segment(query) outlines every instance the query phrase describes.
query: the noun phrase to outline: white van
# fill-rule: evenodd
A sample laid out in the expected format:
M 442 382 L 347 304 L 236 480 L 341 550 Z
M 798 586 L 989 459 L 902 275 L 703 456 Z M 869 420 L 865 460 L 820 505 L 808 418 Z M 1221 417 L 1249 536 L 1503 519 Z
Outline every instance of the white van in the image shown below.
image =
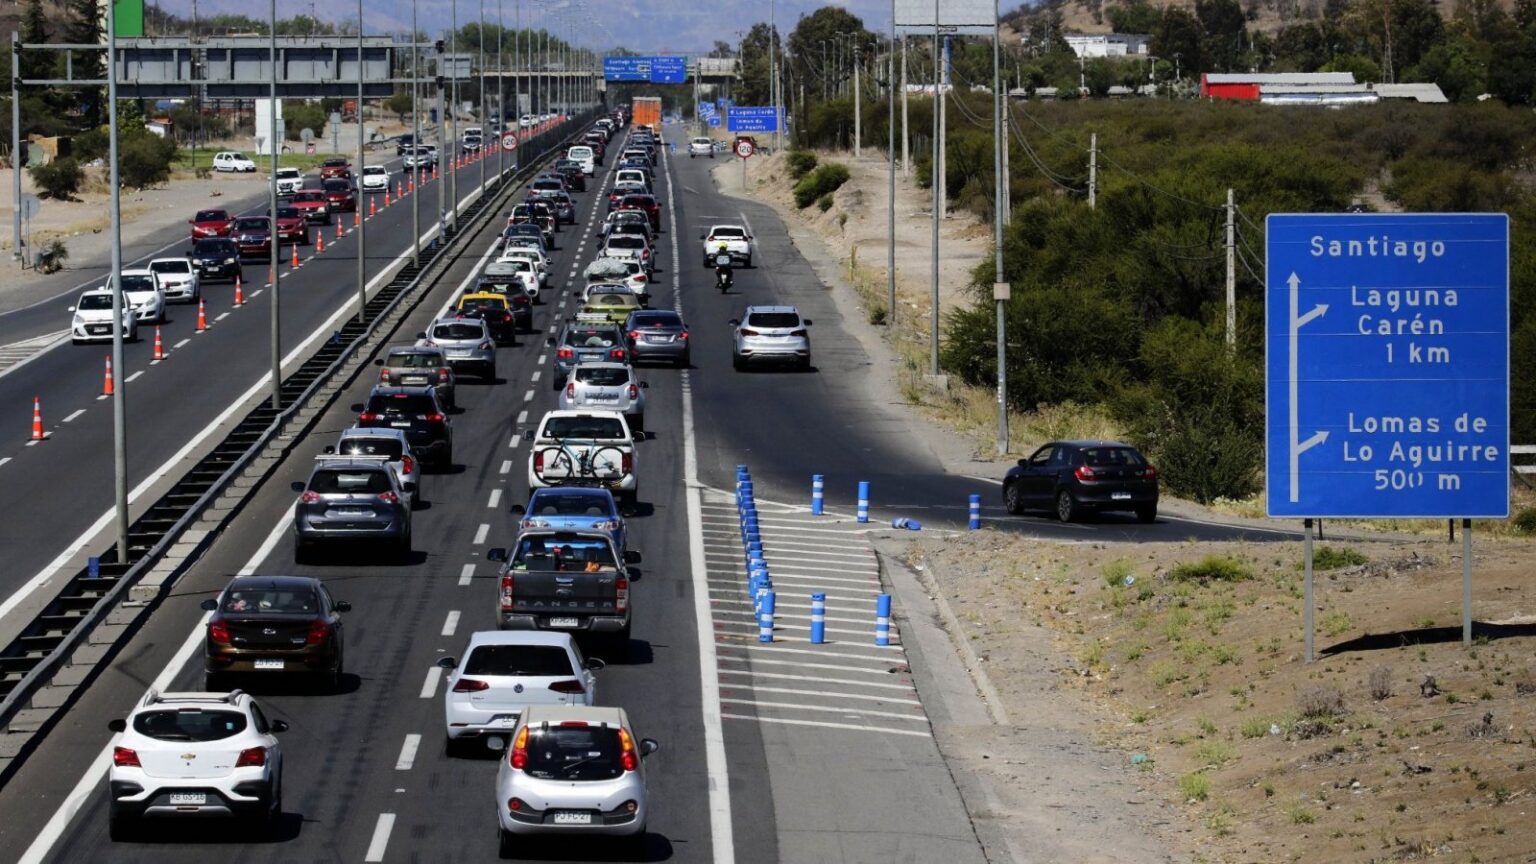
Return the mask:
M 569 147 L 565 158 L 579 163 L 585 175 L 592 176 L 595 171 L 595 153 L 591 147 L 582 145 Z

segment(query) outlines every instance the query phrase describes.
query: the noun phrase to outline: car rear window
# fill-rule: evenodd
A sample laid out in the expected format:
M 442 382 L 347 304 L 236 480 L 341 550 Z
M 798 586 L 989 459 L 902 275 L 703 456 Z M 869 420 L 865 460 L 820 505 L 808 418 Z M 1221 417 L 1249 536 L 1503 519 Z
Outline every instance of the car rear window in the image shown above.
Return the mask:
M 350 184 L 345 180 L 331 178 L 325 181 L 323 185 L 324 190 L 328 192 L 351 192 Z
M 577 381 L 586 384 L 605 387 L 621 386 L 629 382 L 629 373 L 628 369 L 586 366 L 577 366 L 575 372 Z
M 615 234 L 610 239 L 607 244 L 610 248 L 627 249 L 645 249 L 646 243 L 643 237 L 635 234 Z M 616 230 L 627 226 L 615 226 Z
M 544 426 L 544 437 L 622 440 L 624 435 L 622 422 L 616 417 L 590 416 L 571 416 L 551 417 Z
M 308 489 L 319 494 L 379 494 L 392 490 L 387 474 L 382 470 L 346 470 L 336 469 L 317 471 L 312 475 Z
M 657 327 L 681 327 L 683 322 L 680 317 L 674 313 L 658 312 L 637 314 L 631 319 L 634 326 L 650 328 Z
M 563 190 L 563 182 L 555 180 L 547 180 L 545 181 L 538 181 L 533 184 L 533 189 L 553 191 L 557 192 Z
M 137 733 L 156 740 L 171 741 L 210 742 L 232 737 L 244 731 L 248 724 L 245 715 L 240 712 L 221 710 L 181 709 L 143 711 L 134 717 L 133 728 Z
M 800 319 L 797 313 L 776 312 L 772 313 L 760 312 L 749 315 L 746 323 L 750 326 L 766 328 L 791 328 L 799 326 Z
M 589 329 L 572 329 L 565 332 L 564 344 L 573 347 L 598 347 L 605 348 L 612 347 L 616 342 L 613 333 L 605 330 Z
M 621 761 L 622 748 L 617 728 L 561 725 L 548 727 L 531 727 L 527 748 L 528 757 L 524 770 L 530 777 L 571 781 L 596 781 L 614 779 L 624 773 Z
M 101 293 L 88 294 L 81 297 L 77 305 L 77 309 L 84 310 L 110 310 L 113 305 L 113 299 L 111 294 Z
M 153 277 L 141 275 L 124 275 L 122 278 L 122 284 L 124 292 L 148 292 L 155 290 L 155 282 Z
M 434 326 L 432 333 L 433 339 L 456 340 L 469 340 L 484 337 L 484 327 L 478 324 L 458 323 L 447 323 Z
M 367 407 L 370 412 L 376 413 L 425 414 L 436 413 L 438 409 L 431 396 L 421 393 L 387 393 L 372 396 L 369 400 Z
M 553 492 L 540 490 L 528 511 L 530 515 L 595 516 L 613 516 L 609 500 L 594 494 Z
M 157 273 L 186 273 L 191 272 L 191 267 L 190 262 L 183 260 L 164 260 L 150 263 L 150 269 Z
M 268 228 L 268 219 L 264 218 L 243 218 L 236 221 L 235 226 L 235 230 L 242 231 L 266 231 Z
M 510 564 L 515 569 L 537 571 L 580 572 L 598 572 L 616 567 L 611 547 L 604 540 L 575 537 L 570 539 L 558 539 L 542 535 L 521 540 Z
M 1129 447 L 1095 447 L 1082 449 L 1084 463 L 1091 467 L 1140 467 L 1146 464 L 1145 460 L 1139 452 Z
M 221 210 L 206 210 L 197 212 L 194 221 L 200 222 L 211 221 L 226 221 L 229 217 L 227 211 Z
M 276 214 L 278 219 L 293 219 L 300 218 L 302 214 L 297 208 L 289 207 L 277 208 Z
M 442 364 L 442 359 L 440 355 L 434 353 L 416 352 L 390 354 L 385 365 L 394 368 L 439 368 Z
M 575 674 L 568 654 L 562 647 L 545 645 L 482 645 L 474 649 L 466 660 L 463 671 L 465 675 L 518 676 L 571 676 Z
M 302 191 L 295 194 L 292 200 L 296 202 L 315 202 L 324 200 L 323 193 L 316 191 Z
M 344 455 L 357 455 L 380 456 L 388 457 L 392 461 L 397 460 L 404 454 L 404 444 L 399 439 L 377 436 L 362 436 L 344 439 L 338 448 L 338 452 Z
M 197 254 L 214 256 L 223 255 L 233 257 L 236 252 L 235 244 L 231 240 L 220 239 L 218 240 L 200 240 L 195 244 L 194 249 Z
M 507 304 L 504 298 L 478 298 L 471 300 L 462 301 L 461 311 L 467 312 L 506 311 Z
M 223 598 L 222 611 L 230 613 L 287 614 L 313 614 L 319 611 L 319 603 L 314 591 L 308 588 L 259 588 L 233 589 L 226 592 Z
M 745 236 L 744 229 L 732 227 L 715 228 L 712 233 L 712 237 L 717 238 L 741 238 Z

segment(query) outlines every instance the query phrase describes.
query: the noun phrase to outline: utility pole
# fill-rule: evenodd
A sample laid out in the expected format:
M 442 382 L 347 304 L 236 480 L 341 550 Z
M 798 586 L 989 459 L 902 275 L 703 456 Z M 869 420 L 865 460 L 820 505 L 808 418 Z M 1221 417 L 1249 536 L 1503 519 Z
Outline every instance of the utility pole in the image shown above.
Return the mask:
M 13 259 L 23 260 L 22 213 L 22 169 L 20 135 L 20 86 L 21 76 L 19 62 L 21 52 L 19 32 L 13 31 L 11 35 L 11 111 L 13 182 Z
M 1096 133 L 1092 133 L 1090 139 L 1090 150 L 1088 196 L 1089 209 L 1096 209 L 1097 161 Z
M 479 168 L 481 195 L 484 195 L 486 161 L 484 157 L 487 144 L 487 132 L 490 127 L 486 104 L 486 75 L 484 41 L 485 20 L 484 15 L 484 0 L 480 0 L 480 13 L 477 31 L 478 47 L 478 63 L 480 70 L 479 100 L 480 104 L 479 118 L 481 122 L 481 146 L 477 152 Z
M 939 221 L 942 215 L 941 167 L 941 134 L 939 81 L 940 77 L 940 20 L 939 16 L 940 0 L 934 0 L 934 41 L 933 66 L 934 100 L 932 115 L 932 145 L 930 186 L 932 191 L 931 259 L 930 360 L 930 374 L 936 381 L 939 374 L 939 276 L 940 242 Z
M 440 39 L 437 44 L 438 62 L 436 84 L 436 98 L 438 110 L 437 125 L 437 137 L 439 142 L 438 155 L 436 166 L 440 177 L 444 168 L 442 160 L 451 157 L 446 136 L 446 108 L 445 101 L 446 81 L 444 76 L 447 71 L 444 54 L 441 47 L 444 43 Z M 446 239 L 446 226 L 445 222 L 446 210 L 446 182 L 436 182 L 438 218 L 438 234 L 435 242 L 441 245 Z
M 453 72 L 449 85 L 451 96 L 447 110 L 456 114 L 451 125 L 453 133 L 452 141 L 446 140 L 442 141 L 444 154 L 450 159 L 449 166 L 453 168 L 448 175 L 451 212 L 448 217 L 450 227 L 456 228 L 458 203 L 457 186 L 457 164 L 459 133 L 456 113 L 458 104 L 457 47 L 456 42 L 457 34 L 456 0 L 451 3 L 451 23 L 449 52 L 453 62 Z
M 776 152 L 782 148 L 782 131 L 781 90 L 778 76 L 776 14 L 776 7 L 775 0 L 770 0 L 770 21 L 769 42 L 770 64 L 770 89 L 771 103 L 774 109 L 775 115 L 774 148 Z
M 420 165 L 422 148 L 420 117 L 419 68 L 420 42 L 420 34 L 417 28 L 417 1 L 412 1 L 412 45 L 411 102 L 413 127 L 412 174 L 412 187 L 411 196 L 413 265 L 420 267 L 420 248 L 419 207 L 414 193 L 422 187 Z
M 860 80 L 860 47 L 856 40 L 853 46 L 853 85 L 854 107 L 854 158 L 858 159 L 861 154 L 861 97 L 859 84 Z
M 1006 130 L 1003 124 L 1000 67 L 1000 36 L 998 0 L 994 0 L 993 100 L 994 106 L 994 272 L 994 297 L 996 310 L 996 343 L 998 423 L 997 452 L 1001 455 L 1008 453 L 1009 437 L 1009 421 L 1007 399 L 1006 306 L 1011 297 L 1011 285 L 1004 280 L 1004 208 L 1003 153 L 1007 145 Z
M 1002 96 L 1003 126 L 1002 163 L 1003 193 L 1001 207 L 1005 225 L 1011 221 L 1011 184 L 1010 151 L 1012 136 L 1012 123 L 1011 104 L 1006 93 Z
M 887 328 L 894 328 L 896 313 L 895 220 L 896 180 L 895 116 L 896 60 L 896 31 L 895 0 L 892 1 L 891 39 L 887 59 L 888 133 L 887 137 L 888 223 L 888 301 L 886 323 Z
M 936 88 L 936 104 L 939 121 L 938 142 L 938 170 L 936 176 L 940 198 L 940 218 L 947 219 L 947 101 L 946 87 L 950 77 L 950 37 L 944 36 L 942 58 L 943 63 L 941 83 Z
M 910 178 L 911 170 L 908 100 L 908 47 L 909 39 L 904 35 L 901 40 L 902 45 L 901 54 L 901 107 L 902 129 L 902 166 L 904 176 Z M 893 33 L 894 31 L 894 10 L 893 12 Z
M 509 119 L 505 104 L 505 71 L 503 50 L 505 35 L 502 0 L 497 0 L 497 34 L 496 55 L 498 88 L 496 102 L 499 121 L 493 139 L 497 148 L 498 186 L 502 183 L 505 177 L 505 148 L 502 141 Z
M 358 132 L 357 151 L 358 155 L 357 196 L 358 201 L 357 254 L 356 266 L 359 307 L 358 319 L 360 324 L 366 324 L 367 283 L 366 268 L 366 227 L 367 217 L 362 214 L 361 201 L 364 194 L 360 183 L 366 166 L 365 142 L 367 138 L 364 109 L 364 84 L 365 78 L 363 36 L 363 0 L 358 0 L 357 69 L 357 110 Z
M 113 335 L 111 354 L 115 375 L 124 370 L 124 336 L 123 317 L 126 301 L 122 281 L 123 257 L 121 239 L 121 220 L 119 161 L 119 128 L 117 106 L 116 35 L 115 4 L 108 2 L 107 7 L 107 45 L 109 140 L 109 165 L 112 287 Z M 128 502 L 125 386 L 116 386 L 112 397 L 114 445 L 114 489 L 117 535 L 116 549 L 118 564 L 127 564 L 129 548 L 129 515 Z M 19 176 L 19 163 L 14 171 Z
M 821 40 L 822 65 L 822 101 L 827 101 L 829 97 L 829 92 L 828 88 L 831 77 L 828 70 L 827 44 L 826 40 Z
M 282 137 L 279 130 L 277 118 L 278 106 L 276 88 L 277 69 L 275 0 L 269 0 L 269 137 L 271 173 L 269 180 L 269 257 L 271 276 L 270 350 L 271 358 L 271 403 L 274 411 L 282 410 L 281 375 L 280 260 L 280 243 L 278 237 L 276 212 L 278 203 L 276 178 Z
M 1226 340 L 1229 351 L 1235 350 L 1236 328 L 1235 289 L 1235 210 L 1233 189 L 1229 188 L 1227 192 L 1226 209 Z

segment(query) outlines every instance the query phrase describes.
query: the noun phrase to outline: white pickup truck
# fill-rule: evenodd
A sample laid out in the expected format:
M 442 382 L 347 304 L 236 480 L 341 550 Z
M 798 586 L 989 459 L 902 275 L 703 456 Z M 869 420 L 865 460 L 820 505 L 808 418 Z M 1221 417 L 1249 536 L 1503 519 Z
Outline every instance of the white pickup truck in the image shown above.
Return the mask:
M 727 225 L 713 225 L 706 233 L 701 235 L 703 266 L 712 269 L 715 265 L 715 258 L 719 253 L 723 244 L 732 260 L 750 268 L 753 260 L 752 239 L 746 228 L 739 225 Z
M 537 429 L 524 432 L 524 438 L 531 443 L 527 475 L 529 489 L 562 486 L 580 486 L 606 488 L 621 502 L 632 506 L 636 499 L 638 485 L 635 470 L 635 444 L 645 439 L 645 433 L 632 431 L 623 414 L 617 411 L 583 409 L 579 410 L 552 410 L 545 413 Z

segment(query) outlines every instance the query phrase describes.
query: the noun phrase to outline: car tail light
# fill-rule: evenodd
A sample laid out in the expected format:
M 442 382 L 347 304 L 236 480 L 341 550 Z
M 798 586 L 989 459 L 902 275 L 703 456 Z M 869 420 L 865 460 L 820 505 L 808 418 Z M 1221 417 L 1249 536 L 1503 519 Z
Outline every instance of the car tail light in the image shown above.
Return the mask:
M 513 769 L 522 769 L 526 766 L 528 758 L 527 748 L 528 738 L 528 729 L 525 725 L 518 732 L 514 740 L 509 759 L 510 765 Z
M 434 411 L 433 413 L 422 415 L 420 419 L 433 423 L 441 423 L 445 421 L 445 415 Z
M 402 473 L 408 475 L 414 473 L 415 468 L 413 458 L 409 455 L 402 455 Z
M 624 359 L 625 353 L 623 348 L 615 348 L 610 350 L 609 355 L 610 358 L 621 360 Z
M 536 474 L 541 473 L 544 467 L 544 459 L 542 450 L 534 453 L 533 465 L 533 469 Z
M 744 328 L 739 331 L 741 336 L 756 336 L 760 335 L 758 331 L 750 329 Z
M 688 339 L 688 330 L 684 330 L 677 334 L 677 338 L 684 341 Z
M 115 767 L 142 767 L 139 757 L 136 751 L 132 749 L 123 747 L 114 747 L 113 756 L 113 762 Z
M 508 323 L 512 322 L 513 318 L 512 314 L 510 312 L 504 311 L 502 317 L 503 323 Z
M 574 382 L 566 384 L 565 392 L 566 398 L 575 398 L 575 386 Z
M 300 501 L 307 504 L 318 503 L 323 500 L 322 496 L 318 493 L 313 491 L 305 491 L 300 497 Z
M 622 454 L 621 468 L 621 472 L 626 475 L 633 473 L 633 454 L 626 452 Z
M 514 592 L 514 577 L 509 573 L 502 575 L 500 598 L 500 605 L 503 610 L 509 610 L 513 608 Z
M 398 496 L 392 491 L 386 491 L 378 495 L 377 498 L 381 502 L 389 504 L 397 504 L 399 500 Z
M 586 692 L 584 687 L 579 680 L 572 679 L 570 680 L 557 681 L 549 684 L 549 689 L 555 692 L 566 694 L 583 694 Z
M 647 275 L 643 274 L 636 274 L 633 278 L 638 282 L 644 283 L 648 281 Z
M 449 380 L 450 372 L 448 368 L 439 368 L 437 371 L 437 376 L 440 383 L 447 383 Z
M 628 338 L 632 341 L 637 341 L 640 335 L 641 335 L 639 330 L 630 330 L 627 334 Z
M 629 596 L 629 581 L 625 578 L 618 578 L 616 581 L 616 600 L 615 605 L 617 610 L 623 612 L 627 607 Z
M 385 383 L 389 383 L 391 379 L 391 372 L 387 369 L 381 369 L 379 380 Z
M 457 680 L 452 688 L 452 692 L 464 693 L 485 691 L 490 687 L 489 683 L 482 680 L 465 678 L 461 678 Z
M 520 798 L 513 797 L 508 800 L 507 805 L 509 812 L 515 813 L 521 811 L 526 805 Z
M 790 336 L 806 337 L 808 334 L 806 330 L 802 329 L 797 329 L 790 332 Z
M 1155 481 L 1158 477 L 1157 469 L 1148 463 L 1142 471 L 1142 479 L 1149 480 Z
M 628 396 L 632 401 L 638 397 L 638 387 L 635 383 L 628 385 Z
M 1091 482 L 1097 479 L 1097 473 L 1094 468 L 1086 465 L 1078 467 L 1074 472 L 1074 476 L 1080 481 Z
M 636 771 L 639 766 L 639 760 L 632 737 L 627 730 L 621 728 L 618 730 L 621 747 L 621 763 L 624 771 Z
M 380 414 L 370 411 L 365 411 L 360 414 L 358 418 L 360 422 L 374 422 L 380 419 Z
M 230 632 L 226 623 L 222 621 L 214 621 L 209 624 L 208 631 L 209 640 L 217 644 L 229 645 L 231 641 Z
M 568 347 L 561 347 L 557 353 L 558 359 L 574 359 L 574 352 L 572 348 Z
M 310 623 L 306 638 L 306 645 L 319 645 L 325 643 L 332 635 L 332 625 L 324 619 L 317 618 Z
M 238 756 L 234 767 L 261 767 L 266 764 L 267 752 L 266 747 L 253 747 L 242 750 Z

